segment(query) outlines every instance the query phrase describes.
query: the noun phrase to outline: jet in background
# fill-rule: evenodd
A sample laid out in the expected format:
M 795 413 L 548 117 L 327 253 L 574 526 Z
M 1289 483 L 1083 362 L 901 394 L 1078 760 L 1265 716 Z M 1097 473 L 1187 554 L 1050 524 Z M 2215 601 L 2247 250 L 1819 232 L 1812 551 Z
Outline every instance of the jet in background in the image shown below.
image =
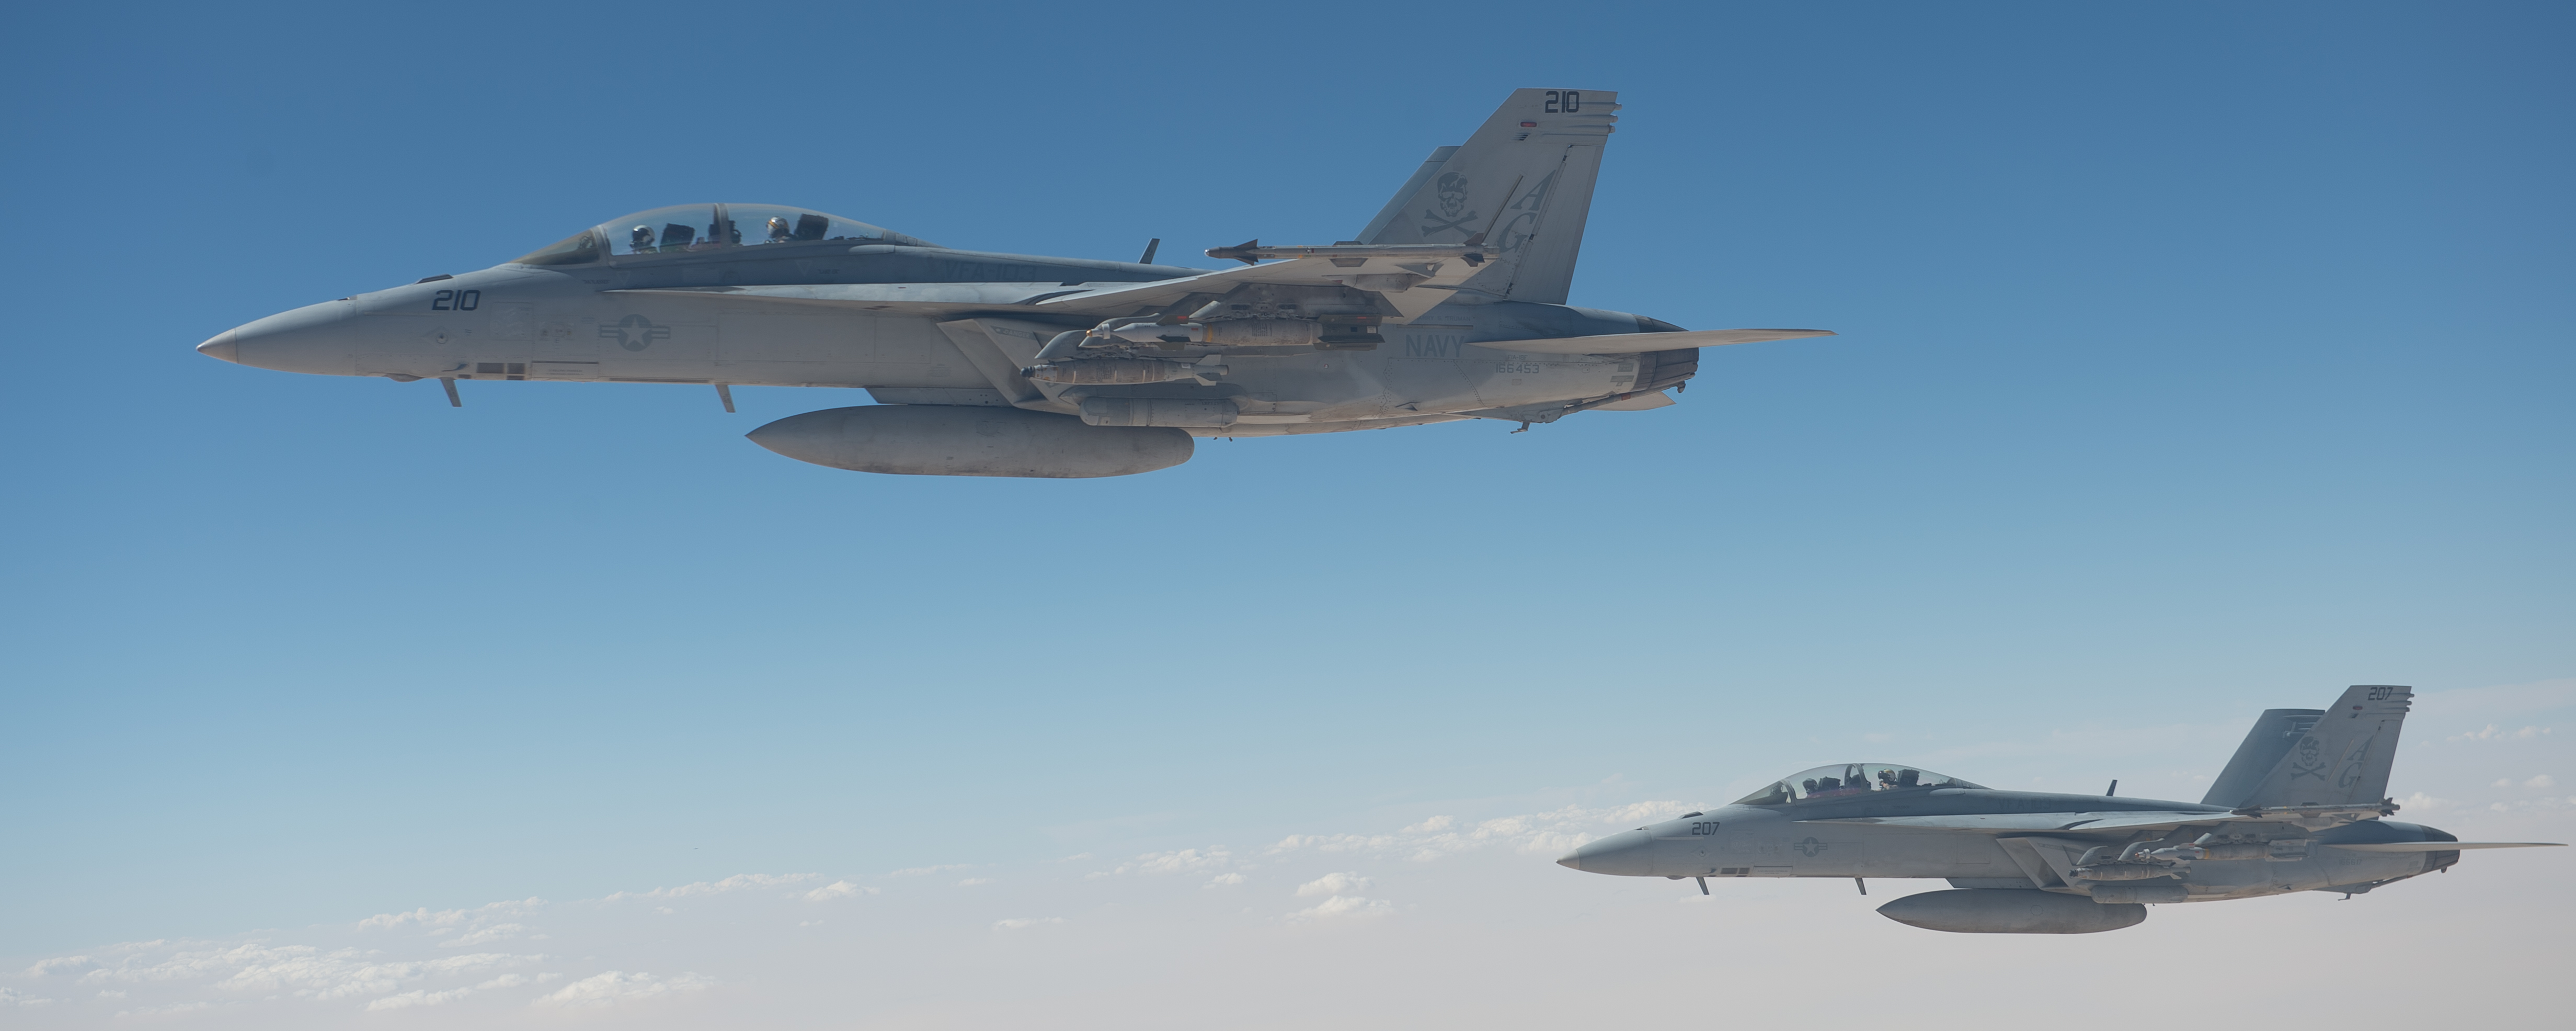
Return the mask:
M 818 210 L 755 204 L 689 204 L 624 215 L 496 267 L 294 309 L 219 334 L 198 349 L 224 361 L 280 371 L 441 381 L 451 405 L 463 405 L 457 382 L 542 380 L 713 385 L 729 411 L 733 385 L 860 387 L 879 404 L 802 413 L 755 429 L 750 439 L 785 456 L 837 468 L 884 473 L 1056 477 L 1118 476 L 1168 467 L 1191 457 L 1194 436 L 1249 437 L 1399 427 L 1473 418 L 1539 425 L 1587 410 L 1639 411 L 1668 405 L 1698 369 L 1698 347 L 1832 334 L 1798 329 L 1689 331 L 1647 316 L 1565 304 L 1602 154 L 1620 106 L 1610 91 L 1519 89 L 1463 145 L 1438 148 L 1353 239 L 1323 246 L 1236 245 L 1206 252 L 1244 265 L 1218 272 L 1153 263 L 1158 240 L 1134 263 L 958 250 Z
M 2146 919 L 2145 904 L 2230 900 L 2313 890 L 2355 895 L 2457 863 L 2463 850 L 2541 846 L 2552 843 L 2463 842 L 2436 828 L 2384 819 L 2399 808 L 2385 793 L 2411 688 L 2367 685 L 2350 687 L 2332 708 L 2266 710 L 2200 803 L 1997 790 L 1916 767 L 1881 763 L 1838 764 L 1797 773 L 1724 807 L 1609 836 L 1578 848 L 1558 863 L 1587 873 L 1696 879 L 1705 894 L 1709 877 L 1944 878 L 1953 888 L 1897 898 L 1877 911 L 1904 924 L 1940 931 L 1999 933 L 2087 933 L 2124 928 Z

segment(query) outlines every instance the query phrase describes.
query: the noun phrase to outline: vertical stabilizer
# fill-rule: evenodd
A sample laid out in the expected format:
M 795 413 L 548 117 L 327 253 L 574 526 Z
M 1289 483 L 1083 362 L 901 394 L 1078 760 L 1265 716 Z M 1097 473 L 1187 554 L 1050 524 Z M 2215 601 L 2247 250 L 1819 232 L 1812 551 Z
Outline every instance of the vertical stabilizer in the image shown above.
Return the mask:
M 1456 244 L 1482 233 L 1495 254 L 1488 267 L 1458 288 L 1516 300 L 1565 304 L 1603 151 L 1619 106 L 1612 91 L 1517 89 L 1466 143 L 1433 156 L 1358 239 L 1369 244 Z
M 1432 153 L 1382 209 L 1354 239 L 1364 242 L 1370 241 L 1406 212 L 1410 203 L 1423 187 L 1460 148 L 1456 146 L 1443 146 L 1435 149 Z
M 2262 714 L 2203 799 L 2202 804 L 2238 807 L 2271 772 L 2296 741 L 2319 721 L 2325 711 L 2306 709 L 2271 709 Z
M 2265 777 L 2236 806 L 2243 807 L 2359 805 L 2379 802 L 2385 795 L 2403 719 L 2411 706 L 2411 688 L 2391 685 L 2354 685 L 2305 732 L 2299 735 Z

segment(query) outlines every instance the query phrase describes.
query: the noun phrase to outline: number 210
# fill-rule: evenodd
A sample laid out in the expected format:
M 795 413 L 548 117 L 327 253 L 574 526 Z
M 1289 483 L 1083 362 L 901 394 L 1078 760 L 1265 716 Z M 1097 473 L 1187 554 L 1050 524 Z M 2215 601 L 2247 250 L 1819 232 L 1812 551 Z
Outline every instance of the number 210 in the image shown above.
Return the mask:
M 434 297 L 430 310 L 439 311 L 473 311 L 479 307 L 480 290 L 439 290 Z

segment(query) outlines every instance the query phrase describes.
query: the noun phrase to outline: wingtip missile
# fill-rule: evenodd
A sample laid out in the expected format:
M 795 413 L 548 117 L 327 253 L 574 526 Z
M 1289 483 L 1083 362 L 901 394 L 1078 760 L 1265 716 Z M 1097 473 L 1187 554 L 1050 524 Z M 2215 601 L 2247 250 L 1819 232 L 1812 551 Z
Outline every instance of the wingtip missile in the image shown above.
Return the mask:
M 1260 247 L 1259 240 L 1255 238 L 1233 247 L 1208 248 L 1204 253 L 1211 258 L 1240 260 L 1248 265 L 1258 265 L 1259 259 L 1252 254 Z

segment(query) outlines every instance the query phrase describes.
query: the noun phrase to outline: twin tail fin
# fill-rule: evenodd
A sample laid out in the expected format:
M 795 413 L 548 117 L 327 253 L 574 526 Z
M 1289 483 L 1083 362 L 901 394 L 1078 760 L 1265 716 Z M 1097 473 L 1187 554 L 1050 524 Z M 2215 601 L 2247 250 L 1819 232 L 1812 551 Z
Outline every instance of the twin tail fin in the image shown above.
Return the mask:
M 2404 718 L 2411 707 L 2412 688 L 2392 685 L 2355 685 L 2326 710 L 2270 710 L 2264 713 L 2203 801 L 2238 809 L 2297 807 L 2374 806 L 2384 799 Z

